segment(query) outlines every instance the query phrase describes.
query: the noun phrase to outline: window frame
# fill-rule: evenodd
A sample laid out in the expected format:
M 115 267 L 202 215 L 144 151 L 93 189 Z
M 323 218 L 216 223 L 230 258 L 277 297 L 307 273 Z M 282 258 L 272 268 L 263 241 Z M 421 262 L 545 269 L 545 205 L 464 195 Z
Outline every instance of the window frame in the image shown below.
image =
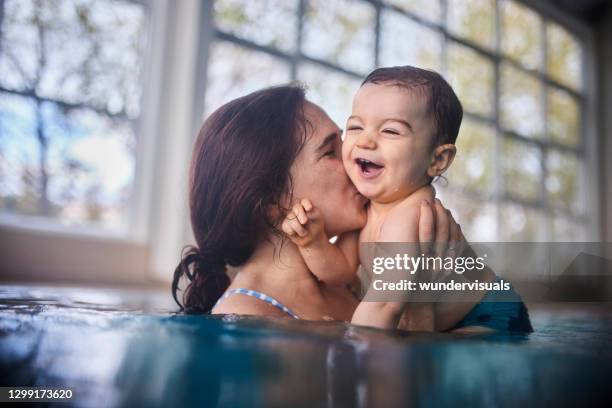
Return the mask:
M 373 58 L 377 67 L 379 62 L 381 29 L 380 25 L 382 10 L 390 10 L 400 14 L 419 24 L 437 32 L 442 38 L 441 54 L 442 74 L 446 76 L 448 72 L 448 48 L 451 43 L 470 49 L 494 64 L 493 114 L 489 117 L 464 110 L 464 118 L 493 127 L 495 131 L 495 174 L 492 195 L 460 187 L 449 187 L 449 192 L 477 198 L 492 203 L 496 209 L 497 240 L 504 238 L 502 209 L 503 205 L 518 205 L 525 209 L 543 212 L 546 224 L 545 241 L 552 241 L 552 218 L 558 214 L 565 220 L 584 226 L 584 234 L 580 240 L 599 241 L 603 237 L 600 223 L 602 216 L 599 200 L 585 200 L 585 197 L 598 197 L 599 189 L 596 107 L 596 59 L 593 30 L 577 19 L 564 13 L 547 3 L 530 0 L 514 0 L 538 14 L 541 21 L 542 44 L 540 49 L 543 65 L 541 69 L 531 69 L 503 54 L 500 47 L 501 35 L 501 3 L 505 0 L 494 0 L 495 36 L 493 49 L 489 49 L 468 39 L 460 37 L 449 30 L 447 19 L 448 0 L 440 0 L 441 14 L 439 23 L 433 22 L 412 12 L 380 0 L 354 0 L 372 5 L 375 9 L 375 42 Z M 542 87 L 540 98 L 544 138 L 538 139 L 502 127 L 500 113 L 500 68 L 503 63 L 536 79 Z M 539 184 L 543 191 L 536 203 L 509 195 L 504 191 L 501 146 L 506 139 L 525 143 L 537 147 L 542 154 L 542 171 Z M 561 25 L 576 37 L 582 47 L 582 67 L 581 90 L 575 90 L 551 77 L 546 71 L 546 25 L 550 22 Z M 295 49 L 293 53 L 257 43 L 222 30 L 215 25 L 213 41 L 228 42 L 254 51 L 266 53 L 289 63 L 291 68 L 291 80 L 298 80 L 298 66 L 303 63 L 310 63 L 355 79 L 363 79 L 363 75 L 334 63 L 305 54 L 302 50 L 305 15 L 308 0 L 298 0 L 296 36 Z M 550 206 L 546 196 L 545 184 L 548 174 L 546 155 L 550 149 L 562 152 L 569 152 L 577 156 L 581 167 L 577 200 L 581 213 L 577 214 Z M 578 102 L 580 119 L 578 131 L 581 137 L 579 144 L 573 147 L 549 140 L 547 125 L 547 92 L 549 88 L 565 91 Z
M 0 274 L 3 281 L 52 281 L 152 285 L 167 282 L 170 276 L 169 265 L 176 266 L 182 245 L 187 235 L 183 232 L 188 224 L 186 217 L 186 188 L 181 183 L 185 177 L 193 134 L 193 124 L 197 122 L 192 105 L 198 107 L 198 98 L 194 98 L 191 87 L 198 79 L 198 75 L 184 75 L 195 71 L 197 47 L 208 46 L 199 35 L 202 8 L 199 0 L 189 0 L 178 2 L 163 0 L 129 0 L 146 6 L 147 41 L 143 54 L 143 70 L 140 77 L 142 87 L 140 115 L 134 126 L 138 141 L 134 156 L 135 166 L 132 195 L 127 211 L 125 231 L 103 230 L 94 225 L 63 226 L 59 220 L 42 217 L 9 214 L 0 216 L 0 255 L 5 261 L 0 267 Z M 165 210 L 169 200 L 171 205 L 178 201 L 180 210 L 170 214 Z M 29 256 L 31 249 L 41 248 L 34 256 Z M 176 110 L 170 111 L 168 106 L 176 106 Z M 173 52 L 180 58 L 173 58 Z M 175 164 L 185 163 L 184 167 Z M 166 249 L 156 253 L 159 248 Z
M 133 128 L 137 141 L 134 157 L 134 177 L 132 181 L 132 193 L 124 215 L 125 225 L 117 229 L 108 229 L 95 223 L 76 223 L 72 225 L 63 224 L 61 220 L 46 216 L 18 214 L 0 209 L 0 226 L 34 232 L 55 233 L 61 236 L 77 236 L 135 243 L 144 243 L 147 232 L 146 215 L 148 210 L 145 185 L 148 173 L 146 169 L 151 160 L 151 152 L 155 141 L 142 136 L 150 126 L 146 126 L 151 122 L 150 118 L 155 118 L 156 104 L 150 103 L 157 88 L 148 86 L 159 74 L 157 67 L 160 60 L 155 46 L 159 40 L 155 26 L 159 26 L 163 3 L 159 0 L 124 0 L 125 2 L 139 4 L 144 8 L 144 21 L 147 41 L 141 50 L 142 70 L 139 79 L 142 91 L 140 98 L 140 115 L 133 122 Z M 105 117 L 118 117 L 130 121 L 128 117 L 114 114 L 103 109 L 95 108 L 86 103 L 72 103 L 39 96 L 27 92 L 1 88 L 2 92 L 51 103 L 61 107 L 90 110 L 99 113 Z M 0 0 L 0 30 L 2 26 L 5 0 Z

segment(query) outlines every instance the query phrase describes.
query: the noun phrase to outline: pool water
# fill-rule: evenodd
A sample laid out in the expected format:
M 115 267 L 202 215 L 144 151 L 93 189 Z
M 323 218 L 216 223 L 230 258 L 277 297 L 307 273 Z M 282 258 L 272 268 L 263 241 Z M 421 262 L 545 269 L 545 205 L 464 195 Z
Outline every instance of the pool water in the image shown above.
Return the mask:
M 604 405 L 612 398 L 612 315 L 610 305 L 535 305 L 530 310 L 535 332 L 525 336 L 491 335 L 471 336 L 446 334 L 406 333 L 357 327 L 337 322 L 312 322 L 232 316 L 189 316 L 173 314 L 169 291 L 140 291 L 49 287 L 0 286 L 0 386 L 70 387 L 78 406 L 223 406 L 268 407 L 281 406 L 330 407 L 445 406 L 549 406 Z

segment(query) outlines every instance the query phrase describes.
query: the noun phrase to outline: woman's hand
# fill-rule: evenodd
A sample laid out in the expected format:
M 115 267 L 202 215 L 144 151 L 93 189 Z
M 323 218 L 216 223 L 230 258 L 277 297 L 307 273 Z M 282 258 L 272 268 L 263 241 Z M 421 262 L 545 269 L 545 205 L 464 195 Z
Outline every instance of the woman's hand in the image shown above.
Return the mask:
M 445 208 L 437 198 L 432 206 L 421 206 L 421 217 L 419 225 L 419 241 L 424 254 L 432 256 L 450 257 L 465 256 L 475 258 L 476 254 L 465 239 L 460 226 L 455 220 L 450 211 Z M 463 292 L 452 292 L 435 303 L 434 327 L 437 331 L 450 329 L 466 315 L 481 299 L 484 295 L 483 291 L 471 293 Z M 496 275 L 486 266 L 482 271 L 476 269 L 462 274 L 456 274 L 452 271 L 434 272 L 434 279 L 445 279 L 452 275 L 454 279 L 466 281 L 492 281 Z
M 439 199 L 435 198 L 433 206 L 426 201 L 421 204 L 419 223 L 419 242 L 422 253 L 426 255 L 444 257 L 450 256 L 454 258 L 457 254 L 461 254 L 467 245 L 465 238 L 462 233 L 460 225 L 455 220 L 450 211 L 443 206 Z
M 454 258 L 462 254 L 466 247 L 467 243 L 459 225 L 455 220 L 450 211 L 443 206 L 439 199 L 435 199 L 433 205 L 424 200 L 421 206 L 418 230 L 420 253 L 428 257 L 430 256 L 442 260 L 442 264 L 448 257 Z M 443 281 L 453 274 L 452 270 L 437 269 L 426 271 L 432 281 Z M 438 262 L 434 262 L 434 266 L 438 267 Z
M 429 281 L 445 281 L 454 271 L 442 269 L 447 257 L 455 257 L 463 252 L 466 242 L 459 226 L 449 210 L 444 207 L 439 200 L 435 199 L 432 204 L 425 200 L 421 203 L 418 228 L 418 237 L 420 253 L 426 257 L 434 257 L 441 262 L 433 261 L 434 269 L 420 270 L 421 277 Z M 428 331 L 439 330 L 438 303 L 434 301 L 409 302 L 405 306 L 404 311 L 398 324 L 398 328 L 411 331 Z

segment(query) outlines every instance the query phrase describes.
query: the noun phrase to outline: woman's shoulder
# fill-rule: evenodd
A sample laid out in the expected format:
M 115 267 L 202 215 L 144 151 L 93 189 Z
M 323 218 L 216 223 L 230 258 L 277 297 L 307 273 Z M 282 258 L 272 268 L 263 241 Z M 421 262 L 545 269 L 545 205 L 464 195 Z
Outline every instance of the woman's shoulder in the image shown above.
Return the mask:
M 237 314 L 244 315 L 267 316 L 287 317 L 287 313 L 284 312 L 270 303 L 263 301 L 257 297 L 242 295 L 238 293 L 232 293 L 231 295 L 221 298 L 221 300 L 210 314 Z

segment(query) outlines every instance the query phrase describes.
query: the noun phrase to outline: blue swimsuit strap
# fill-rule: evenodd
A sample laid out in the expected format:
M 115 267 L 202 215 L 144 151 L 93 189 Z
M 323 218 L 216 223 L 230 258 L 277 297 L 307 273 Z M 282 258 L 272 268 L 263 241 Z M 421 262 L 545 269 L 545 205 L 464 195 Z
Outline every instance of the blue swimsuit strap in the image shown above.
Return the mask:
M 250 296 L 261 300 L 268 303 L 277 308 L 281 310 L 295 319 L 300 319 L 298 315 L 293 312 L 288 308 L 273 298 L 260 292 L 254 290 L 250 290 L 242 288 L 234 288 L 236 289 L 227 290 L 216 303 L 213 308 L 213 310 L 225 299 L 230 296 L 236 294 L 240 294 Z

